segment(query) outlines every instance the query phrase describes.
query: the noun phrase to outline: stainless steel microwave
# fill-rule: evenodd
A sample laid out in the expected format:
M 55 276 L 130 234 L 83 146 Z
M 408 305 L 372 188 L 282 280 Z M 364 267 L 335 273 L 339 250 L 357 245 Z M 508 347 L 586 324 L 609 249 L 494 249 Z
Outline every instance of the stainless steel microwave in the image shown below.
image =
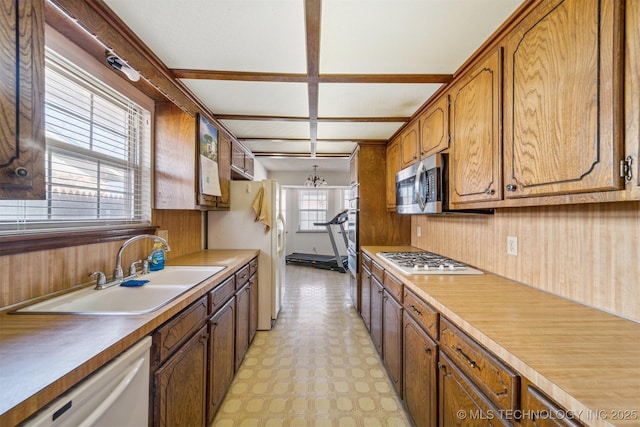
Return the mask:
M 474 213 L 491 214 L 494 210 L 450 210 L 448 192 L 449 188 L 448 165 L 448 154 L 434 154 L 396 173 L 396 212 L 400 214 L 431 214 L 454 213 Z

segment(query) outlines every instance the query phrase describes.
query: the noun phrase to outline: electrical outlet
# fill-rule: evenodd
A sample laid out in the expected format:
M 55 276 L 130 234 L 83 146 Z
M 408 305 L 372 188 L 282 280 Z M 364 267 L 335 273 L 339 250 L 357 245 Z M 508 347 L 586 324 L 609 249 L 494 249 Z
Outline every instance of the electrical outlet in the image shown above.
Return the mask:
M 517 256 L 518 252 L 518 240 L 516 236 L 507 236 L 507 254 L 510 255 Z
M 417 237 L 421 237 L 421 226 L 417 226 L 416 231 L 416 233 Z
M 158 238 L 159 236 L 167 241 L 168 241 L 169 237 L 168 238 L 169 231 L 165 229 L 161 229 L 157 231 Z

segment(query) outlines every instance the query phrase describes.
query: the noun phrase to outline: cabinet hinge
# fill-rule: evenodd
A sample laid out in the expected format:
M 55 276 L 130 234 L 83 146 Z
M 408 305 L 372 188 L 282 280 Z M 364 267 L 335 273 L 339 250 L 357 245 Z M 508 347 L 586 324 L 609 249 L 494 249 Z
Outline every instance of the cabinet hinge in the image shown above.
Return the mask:
M 632 157 L 628 155 L 626 159 L 620 160 L 620 177 L 625 179 L 626 182 L 631 182 L 633 177 L 632 170 Z

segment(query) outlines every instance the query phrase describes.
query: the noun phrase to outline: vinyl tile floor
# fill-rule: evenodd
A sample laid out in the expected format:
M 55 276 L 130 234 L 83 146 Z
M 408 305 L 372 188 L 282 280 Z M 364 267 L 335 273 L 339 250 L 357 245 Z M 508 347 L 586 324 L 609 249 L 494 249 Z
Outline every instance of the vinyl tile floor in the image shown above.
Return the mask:
M 402 405 L 393 388 L 361 318 L 354 308 L 349 295 L 349 274 L 299 266 L 287 265 L 285 271 L 283 307 L 272 331 L 258 331 L 214 420 L 210 427 L 330 427 L 398 427 L 410 425 Z

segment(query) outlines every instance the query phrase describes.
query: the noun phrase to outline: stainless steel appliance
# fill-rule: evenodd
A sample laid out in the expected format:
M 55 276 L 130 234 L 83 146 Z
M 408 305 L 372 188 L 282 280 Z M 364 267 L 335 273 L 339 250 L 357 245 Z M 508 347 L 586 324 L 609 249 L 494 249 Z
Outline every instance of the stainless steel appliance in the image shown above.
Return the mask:
M 484 273 L 465 264 L 447 257 L 427 251 L 408 251 L 404 252 L 380 252 L 376 254 L 390 263 L 400 270 L 403 274 L 428 274 L 439 275 L 443 274 L 470 275 L 479 275 Z
M 448 154 L 435 154 L 424 159 L 396 173 L 396 212 L 400 214 L 430 214 L 453 213 L 476 213 L 491 214 L 494 210 L 450 210 L 448 197 L 449 183 Z

